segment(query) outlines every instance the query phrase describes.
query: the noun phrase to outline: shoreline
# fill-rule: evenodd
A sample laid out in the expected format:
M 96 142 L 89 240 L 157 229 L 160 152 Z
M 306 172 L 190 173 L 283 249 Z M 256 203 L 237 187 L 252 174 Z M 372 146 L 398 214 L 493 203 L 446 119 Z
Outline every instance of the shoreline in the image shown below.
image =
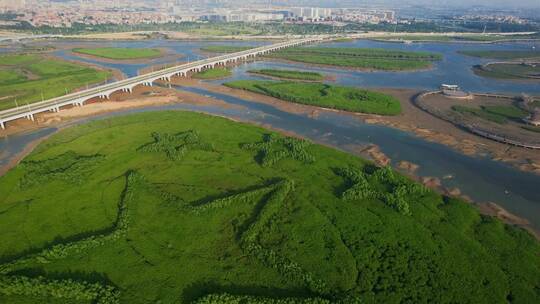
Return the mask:
M 441 178 L 429 176 L 419 176 L 416 172 L 421 166 L 407 161 L 401 161 L 392 167 L 395 170 L 415 181 L 445 196 L 457 198 L 476 207 L 480 214 L 495 217 L 507 224 L 519 227 L 527 231 L 540 241 L 540 228 L 536 228 L 526 219 L 516 215 L 508 211 L 498 204 L 493 202 L 476 202 L 469 197 L 463 194 L 459 188 L 448 188 L 442 185 Z M 334 147 L 333 148 L 358 155 L 372 161 L 382 167 L 390 165 L 393 160 L 380 150 L 379 146 L 372 144 L 365 146 L 350 145 L 348 148 L 351 152 Z

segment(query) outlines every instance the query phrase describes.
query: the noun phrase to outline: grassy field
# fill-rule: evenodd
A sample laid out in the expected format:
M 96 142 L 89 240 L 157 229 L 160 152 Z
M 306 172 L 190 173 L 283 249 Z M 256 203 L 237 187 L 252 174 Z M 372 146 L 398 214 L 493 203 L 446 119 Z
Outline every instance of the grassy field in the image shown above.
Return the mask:
M 279 78 L 286 79 L 294 80 L 317 81 L 324 81 L 324 77 L 321 73 L 303 71 L 291 70 L 266 69 L 261 69 L 259 70 L 253 70 L 247 71 L 250 73 Z
M 481 65 L 474 66 L 473 69 L 474 73 L 479 76 L 492 78 L 505 79 L 535 79 L 540 81 L 540 65 L 534 66 L 530 65 L 516 64 L 511 64 L 501 63 L 499 64 L 493 64 L 481 66 Z
M 483 106 L 479 108 L 475 108 L 463 106 L 453 106 L 452 109 L 453 110 L 460 113 L 473 115 L 486 120 L 500 124 L 504 124 L 508 122 L 508 120 L 512 120 L 521 122 L 522 119 L 528 116 L 527 112 L 521 109 L 514 106 Z
M 264 56 L 270 58 L 281 59 L 306 63 L 365 69 L 396 71 L 412 70 L 423 69 L 431 67 L 434 61 L 442 60 L 441 54 L 422 52 L 414 52 L 369 48 L 333 48 L 300 47 L 296 48 L 289 48 Z M 214 46 L 201 49 L 204 51 L 220 53 L 228 53 L 241 51 L 247 49 L 243 47 L 225 46 Z
M 241 80 L 223 84 L 229 87 L 245 90 L 273 97 L 291 102 L 353 112 L 387 115 L 398 115 L 401 111 L 401 106 L 399 101 L 393 97 L 385 94 L 351 87 L 337 86 L 319 83 L 304 83 L 285 81 L 280 82 L 268 81 L 261 81 Z
M 193 75 L 192 77 L 198 79 L 206 80 L 217 79 L 221 79 L 226 78 L 232 75 L 232 73 L 229 69 L 221 68 L 213 68 L 215 69 L 210 69 L 199 72 Z
M 63 130 L 43 143 L 19 165 L 0 179 L 0 303 L 34 303 L 275 303 L 456 303 L 539 303 L 540 244 L 528 233 L 479 214 L 471 204 L 439 195 L 387 168 L 378 168 L 354 156 L 302 140 L 284 137 L 261 128 L 195 113 L 181 112 L 155 112 L 118 117 Z
M 502 60 L 525 59 L 536 58 L 540 58 L 540 51 L 483 51 L 479 50 L 475 51 L 459 51 L 458 53 L 469 56 L 481 58 L 497 59 Z
M 29 54 L 27 55 L 8 55 L 0 56 L 0 110 L 12 108 L 16 106 L 16 102 L 20 106 L 40 101 L 42 98 L 47 99 L 60 96 L 75 89 L 107 80 L 112 74 L 106 71 L 99 71 L 85 66 L 59 60 L 51 59 L 35 54 Z
M 73 49 L 73 52 L 88 55 L 109 59 L 118 60 L 140 59 L 153 58 L 158 57 L 162 55 L 162 51 L 158 49 L 142 48 L 117 48 L 107 47 L 105 48 L 79 48 Z

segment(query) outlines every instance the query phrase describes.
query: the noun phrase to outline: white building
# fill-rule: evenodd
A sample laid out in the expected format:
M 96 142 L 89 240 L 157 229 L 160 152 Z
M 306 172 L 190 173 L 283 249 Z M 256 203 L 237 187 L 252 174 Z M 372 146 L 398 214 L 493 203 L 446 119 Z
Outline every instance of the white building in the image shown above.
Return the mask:
M 323 19 L 331 17 L 332 13 L 332 10 L 328 8 L 308 7 L 294 7 L 296 8 L 291 8 L 290 10 L 293 14 L 295 18 L 301 19 L 305 19 L 316 20 Z

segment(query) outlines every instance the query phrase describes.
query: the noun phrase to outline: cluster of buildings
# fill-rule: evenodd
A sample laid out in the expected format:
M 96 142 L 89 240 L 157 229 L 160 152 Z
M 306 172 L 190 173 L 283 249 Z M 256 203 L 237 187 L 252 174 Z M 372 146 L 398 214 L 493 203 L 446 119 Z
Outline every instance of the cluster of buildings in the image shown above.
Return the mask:
M 255 9 L 223 9 L 215 10 L 210 13 L 197 16 L 192 16 L 193 18 L 208 21 L 221 21 L 230 22 L 239 21 L 254 22 L 277 21 L 302 22 L 306 23 L 315 22 L 334 21 L 349 22 L 372 23 L 379 23 L 383 22 L 392 23 L 396 22 L 396 15 L 394 11 L 379 10 L 368 10 L 344 8 L 336 8 L 338 9 L 315 7 L 275 7 L 277 8 Z
M 72 0 L 62 1 L 40 0 L 0 0 L 0 12 L 15 12 L 18 16 L 16 21 L 24 21 L 34 26 L 69 27 L 76 23 L 91 25 L 102 24 L 130 24 L 153 23 L 157 24 L 175 22 L 200 21 L 239 22 L 270 22 L 274 21 L 295 22 L 325 22 L 329 21 L 350 22 L 375 23 L 387 22 L 392 23 L 396 22 L 395 11 L 373 10 L 366 10 L 350 8 L 297 7 L 287 6 L 259 5 L 250 5 L 246 7 L 237 7 L 226 0 L 205 0 L 201 1 L 185 0 L 167 0 L 163 1 L 143 0 Z
M 455 20 L 468 21 L 472 21 L 493 22 L 503 23 L 518 24 L 527 24 L 528 20 L 512 15 L 477 15 L 473 14 L 475 15 L 465 15 L 457 17 L 454 17 Z

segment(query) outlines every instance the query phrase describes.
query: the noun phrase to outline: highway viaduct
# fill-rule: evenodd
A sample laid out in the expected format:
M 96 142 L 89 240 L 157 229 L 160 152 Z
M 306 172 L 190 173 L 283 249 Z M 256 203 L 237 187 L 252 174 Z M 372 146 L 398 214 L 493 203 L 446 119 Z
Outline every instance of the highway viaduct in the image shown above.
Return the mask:
M 121 80 L 59 97 L 30 104 L 21 107 L 0 111 L 0 127 L 5 130 L 7 122 L 22 118 L 34 120 L 34 115 L 40 113 L 49 111 L 56 112 L 60 111 L 61 107 L 70 105 L 77 106 L 82 106 L 87 101 L 93 98 L 97 98 L 108 99 L 111 94 L 119 91 L 128 92 L 132 92 L 134 87 L 140 85 L 151 86 L 157 80 L 171 81 L 171 78 L 176 76 L 185 77 L 190 73 L 199 72 L 206 69 L 210 69 L 229 64 L 239 63 L 253 58 L 286 48 L 299 46 L 312 43 L 316 43 L 324 40 L 324 38 L 318 37 L 307 38 L 289 41 L 279 43 L 255 48 L 235 53 L 218 56 L 189 63 L 183 64 L 138 76 Z

